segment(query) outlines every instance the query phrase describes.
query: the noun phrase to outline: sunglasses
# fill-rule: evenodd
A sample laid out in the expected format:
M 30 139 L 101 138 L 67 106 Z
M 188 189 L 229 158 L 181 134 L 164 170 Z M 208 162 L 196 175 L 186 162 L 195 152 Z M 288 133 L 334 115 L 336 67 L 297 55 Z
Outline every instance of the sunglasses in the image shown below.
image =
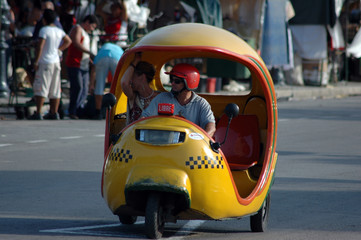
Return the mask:
M 176 76 L 172 75 L 170 75 L 170 83 L 174 83 L 173 82 L 176 84 L 184 83 L 184 79 L 182 78 L 180 78 Z

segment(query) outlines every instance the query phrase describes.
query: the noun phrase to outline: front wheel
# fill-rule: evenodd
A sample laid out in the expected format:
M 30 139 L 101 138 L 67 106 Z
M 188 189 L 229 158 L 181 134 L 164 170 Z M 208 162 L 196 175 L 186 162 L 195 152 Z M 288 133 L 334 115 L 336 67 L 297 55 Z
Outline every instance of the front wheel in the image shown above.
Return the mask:
M 266 231 L 268 223 L 269 212 L 270 204 L 271 194 L 269 193 L 263 204 L 261 208 L 257 213 L 257 214 L 250 217 L 250 223 L 252 232 L 262 232 Z
M 151 239 L 157 239 L 161 238 L 163 233 L 165 221 L 164 218 L 163 209 L 160 203 L 160 195 L 156 193 L 151 193 L 148 197 L 145 214 L 145 228 L 147 237 Z

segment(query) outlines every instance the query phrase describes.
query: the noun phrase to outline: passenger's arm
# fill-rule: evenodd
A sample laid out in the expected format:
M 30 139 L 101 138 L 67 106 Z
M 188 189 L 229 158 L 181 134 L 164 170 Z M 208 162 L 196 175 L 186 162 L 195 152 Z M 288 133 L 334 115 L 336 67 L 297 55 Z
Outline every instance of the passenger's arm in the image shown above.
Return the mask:
M 134 102 L 132 100 L 134 99 L 135 95 L 131 85 L 132 83 L 132 77 L 134 73 L 135 69 L 136 64 L 137 65 L 141 58 L 141 54 L 140 53 L 136 53 L 134 59 L 128 67 L 124 74 L 123 75 L 121 81 L 121 86 L 123 91 L 130 101 L 130 102 Z
M 127 69 L 123 75 L 121 79 L 121 86 L 123 91 L 128 98 L 129 100 L 133 99 L 135 95 L 131 86 L 132 77 L 134 73 L 135 67 L 131 65 L 129 65 Z

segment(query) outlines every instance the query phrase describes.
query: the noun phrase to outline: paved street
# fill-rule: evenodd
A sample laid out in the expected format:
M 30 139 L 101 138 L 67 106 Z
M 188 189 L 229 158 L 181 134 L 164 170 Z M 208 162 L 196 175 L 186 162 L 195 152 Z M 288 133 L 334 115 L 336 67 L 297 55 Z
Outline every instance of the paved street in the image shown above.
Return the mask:
M 358 206 L 361 198 L 361 151 L 359 147 L 361 140 L 361 96 L 339 99 L 311 100 L 279 102 L 278 146 L 279 160 L 276 171 L 276 180 L 272 190 L 272 195 L 269 231 L 265 233 L 250 233 L 249 218 L 226 221 L 180 221 L 176 224 L 167 224 L 164 237 L 170 239 L 318 239 L 361 239 L 361 211 Z M 144 239 L 142 218 L 133 226 L 122 226 L 107 208 L 100 194 L 100 189 L 105 121 L 78 120 L 46 121 L 0 121 L 0 239 L 105 239 Z

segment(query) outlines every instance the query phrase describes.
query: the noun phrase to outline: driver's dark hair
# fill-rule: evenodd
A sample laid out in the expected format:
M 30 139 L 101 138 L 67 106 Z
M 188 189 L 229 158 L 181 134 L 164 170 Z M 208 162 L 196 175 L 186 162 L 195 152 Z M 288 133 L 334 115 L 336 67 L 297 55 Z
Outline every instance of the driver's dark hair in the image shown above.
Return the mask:
M 155 69 L 153 65 L 149 63 L 144 61 L 139 61 L 135 68 L 135 72 L 138 73 L 144 73 L 147 79 L 148 84 L 149 83 L 153 80 L 155 73 Z

